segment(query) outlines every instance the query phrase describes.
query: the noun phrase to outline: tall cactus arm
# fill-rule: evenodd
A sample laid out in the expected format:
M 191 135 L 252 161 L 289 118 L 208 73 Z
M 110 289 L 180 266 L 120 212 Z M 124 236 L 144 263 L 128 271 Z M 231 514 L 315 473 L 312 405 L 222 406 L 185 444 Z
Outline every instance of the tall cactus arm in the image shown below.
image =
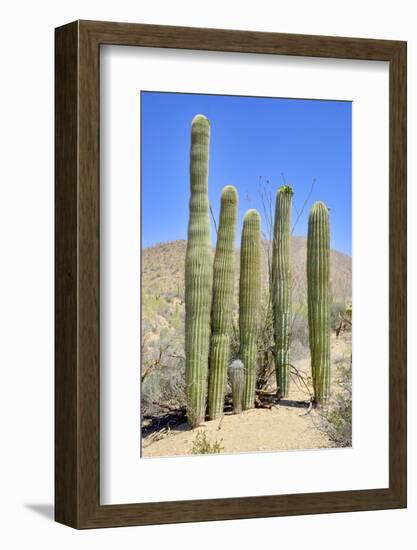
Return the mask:
M 275 346 L 274 351 L 277 386 L 277 395 L 279 398 L 288 396 L 290 371 L 289 360 L 289 353 L 291 318 L 291 282 L 290 259 L 290 231 L 291 209 L 293 190 L 286 184 L 277 191 L 273 238 L 272 273 L 272 309 L 273 313 Z
M 210 362 L 208 408 L 209 419 L 214 419 L 222 415 L 223 411 L 227 380 L 227 370 L 230 352 L 230 333 L 232 321 L 234 286 L 235 249 L 238 197 L 236 188 L 230 185 L 224 188 L 221 195 L 221 206 L 217 242 L 213 270 L 213 295 L 211 324 L 212 328 L 210 351 Z
M 207 395 L 208 375 L 208 362 L 210 335 L 211 330 L 210 325 L 212 290 L 212 252 L 211 248 L 208 191 L 208 168 L 209 158 L 210 124 L 208 119 L 202 115 L 198 115 L 192 120 L 191 135 L 190 172 L 190 191 L 188 237 L 186 254 L 185 277 L 185 340 L 187 403 L 187 416 L 189 424 L 194 427 L 204 421 Z
M 260 265 L 260 214 L 252 208 L 246 214 L 244 219 L 242 233 L 240 267 L 239 310 L 240 345 L 240 356 L 245 368 L 245 380 L 243 400 L 242 405 L 244 409 L 254 408 L 255 399 L 256 371 L 257 337 L 258 333 L 259 311 L 261 286 Z
M 308 227 L 307 252 L 308 313 L 311 362 L 314 393 L 314 401 L 316 405 L 326 404 L 330 397 L 330 237 L 329 210 L 323 202 L 316 202 L 310 211 Z

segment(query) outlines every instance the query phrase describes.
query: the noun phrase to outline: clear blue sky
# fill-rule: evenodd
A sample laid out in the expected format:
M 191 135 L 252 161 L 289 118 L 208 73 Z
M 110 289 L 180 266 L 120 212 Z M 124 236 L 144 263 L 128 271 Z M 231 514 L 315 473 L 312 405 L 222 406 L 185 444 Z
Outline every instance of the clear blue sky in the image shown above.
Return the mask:
M 245 211 L 250 208 L 257 208 L 261 214 L 265 233 L 266 228 L 259 191 L 260 176 L 264 185 L 268 179 L 274 198 L 276 189 L 285 182 L 293 187 L 295 207 L 300 210 L 315 178 L 316 184 L 293 234 L 306 236 L 309 209 L 316 200 L 324 201 L 330 209 L 332 248 L 351 255 L 351 186 L 352 170 L 351 147 L 351 102 L 166 93 L 160 92 L 141 92 L 141 148 L 142 160 L 141 173 L 142 195 L 142 246 L 147 247 L 157 243 L 187 238 L 189 187 L 190 126 L 193 118 L 198 112 L 210 118 L 211 134 L 209 172 L 209 198 L 218 221 L 221 189 L 228 184 L 235 185 L 239 194 L 239 215 L 237 241 L 239 246 L 242 221 Z M 293 209 L 292 218 L 294 223 L 298 213 Z M 214 245 L 216 234 L 212 227 L 212 239 Z

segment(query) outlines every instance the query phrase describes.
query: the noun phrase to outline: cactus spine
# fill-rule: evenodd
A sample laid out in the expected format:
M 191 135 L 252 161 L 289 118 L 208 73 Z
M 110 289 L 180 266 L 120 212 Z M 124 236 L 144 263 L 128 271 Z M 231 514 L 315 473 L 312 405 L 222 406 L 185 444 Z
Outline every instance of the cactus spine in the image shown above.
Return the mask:
M 290 261 L 290 229 L 291 207 L 293 191 L 290 186 L 284 185 L 277 191 L 276 201 L 273 242 L 272 269 L 272 305 L 274 325 L 275 351 L 275 365 L 277 384 L 277 394 L 279 398 L 287 396 L 289 387 L 289 341 L 291 321 L 291 284 Z
M 328 401 L 330 392 L 330 307 L 329 270 L 330 244 L 329 211 L 325 204 L 321 202 L 316 202 L 310 211 L 308 227 L 307 252 L 308 313 L 311 360 L 314 395 L 314 401 L 316 405 L 324 404 Z
M 232 362 L 229 368 L 229 377 L 232 390 L 232 397 L 233 411 L 236 415 L 242 411 L 242 404 L 244 388 L 244 366 L 241 360 L 236 360 Z
M 208 191 L 208 172 L 210 129 L 209 119 L 201 115 L 196 115 L 192 121 L 191 134 L 190 173 L 190 185 L 191 191 L 189 205 L 189 218 L 185 273 L 185 300 L 186 310 L 185 333 L 186 374 L 187 396 L 187 417 L 191 426 L 196 426 L 204 421 L 207 393 L 208 359 L 210 335 L 210 324 L 212 281 L 212 252 L 211 248 Z
M 244 409 L 254 408 L 256 377 L 256 361 L 259 305 L 260 301 L 261 282 L 260 271 L 260 214 L 252 208 L 246 214 L 244 219 L 242 233 L 240 267 L 239 312 L 240 342 L 240 355 L 245 368 L 245 385 L 242 405 Z
M 213 291 L 212 314 L 211 320 L 212 330 L 210 349 L 210 370 L 208 408 L 209 419 L 214 419 L 222 415 L 223 411 L 227 380 L 227 366 L 229 361 L 230 345 L 230 333 L 232 318 L 234 287 L 235 245 L 238 196 L 236 189 L 232 186 L 227 186 L 222 190 L 220 217 L 216 249 L 213 270 Z

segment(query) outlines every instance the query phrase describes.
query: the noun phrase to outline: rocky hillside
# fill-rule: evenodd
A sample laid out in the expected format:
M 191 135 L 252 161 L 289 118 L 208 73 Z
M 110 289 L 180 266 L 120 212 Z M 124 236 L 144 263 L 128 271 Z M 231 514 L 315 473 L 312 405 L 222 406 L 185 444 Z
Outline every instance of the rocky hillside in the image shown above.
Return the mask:
M 156 245 L 145 249 L 142 253 L 142 288 L 143 296 L 152 296 L 156 299 L 170 299 L 178 298 L 181 302 L 184 292 L 184 268 L 186 248 L 186 241 L 176 241 Z M 333 301 L 344 302 L 351 297 L 351 257 L 336 251 L 331 250 L 331 278 Z M 293 287 L 293 298 L 296 302 L 303 301 L 306 288 L 306 238 L 295 236 L 292 240 L 292 265 Z M 268 255 L 270 251 L 270 243 L 263 242 L 263 287 L 267 290 L 268 274 Z M 236 249 L 236 292 L 238 288 L 239 274 L 239 250 Z

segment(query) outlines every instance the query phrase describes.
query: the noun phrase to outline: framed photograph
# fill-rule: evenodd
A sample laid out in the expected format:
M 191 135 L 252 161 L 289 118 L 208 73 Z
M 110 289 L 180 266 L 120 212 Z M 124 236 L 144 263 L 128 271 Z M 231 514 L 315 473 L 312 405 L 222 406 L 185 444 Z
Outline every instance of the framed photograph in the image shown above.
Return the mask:
M 406 507 L 406 42 L 87 21 L 77 21 L 56 29 L 56 442 L 56 520 L 77 529 L 385 509 Z

